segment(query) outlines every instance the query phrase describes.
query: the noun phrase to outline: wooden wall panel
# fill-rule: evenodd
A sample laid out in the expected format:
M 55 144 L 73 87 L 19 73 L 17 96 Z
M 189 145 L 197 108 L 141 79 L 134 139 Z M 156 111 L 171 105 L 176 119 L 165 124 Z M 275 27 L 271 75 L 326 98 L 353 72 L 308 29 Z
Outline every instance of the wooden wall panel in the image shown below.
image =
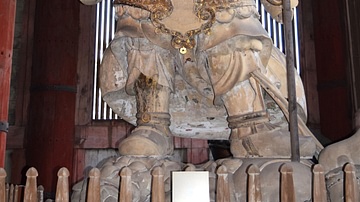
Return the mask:
M 33 42 L 34 22 L 35 14 L 36 0 L 25 0 L 23 4 L 24 8 L 22 14 L 22 24 L 21 28 L 17 28 L 22 30 L 20 38 L 20 53 L 17 61 L 19 70 L 16 80 L 16 98 L 15 121 L 15 126 L 26 126 L 27 122 L 28 114 L 28 108 L 30 96 L 31 69 L 32 65 Z
M 306 94 L 307 103 L 308 111 L 308 116 L 307 125 L 313 130 L 320 130 L 320 121 L 319 104 L 317 86 L 317 81 L 316 62 L 315 53 L 314 30 L 313 23 L 312 4 L 312 0 L 300 0 L 299 3 L 299 29 L 301 34 L 299 34 L 301 46 L 300 44 L 301 73 L 301 77 L 303 81 L 304 87 Z
M 79 30 L 79 10 L 80 2 L 71 0 L 37 0 L 36 4 L 34 34 L 34 40 L 33 59 L 31 77 L 31 87 L 30 106 L 28 124 L 26 149 L 27 165 L 36 167 L 39 173 L 38 183 L 44 185 L 46 192 L 55 193 L 56 173 L 59 168 L 64 166 L 73 171 L 75 116 L 76 91 L 77 77 L 77 69 Z
M 356 110 L 360 110 L 360 67 L 359 69 L 360 63 L 360 37 L 359 39 L 360 33 L 360 12 L 359 14 L 360 6 L 360 2 L 357 0 L 344 0 L 347 2 L 348 22 L 347 21 L 348 29 L 348 35 L 349 39 L 348 41 L 350 58 L 352 67 L 353 90 L 354 108 Z
M 77 81 L 77 94 L 76 101 L 75 124 L 75 133 L 74 166 L 72 179 L 74 183 L 83 179 L 85 167 L 85 158 L 86 150 L 81 146 L 88 145 L 88 143 L 84 137 L 87 138 L 86 132 L 91 130 L 86 127 L 91 127 L 92 101 L 93 80 L 94 70 L 95 35 L 96 9 L 96 5 L 92 6 L 87 6 L 80 3 L 79 12 L 79 17 L 80 25 L 78 50 L 77 67 L 77 72 L 78 76 Z M 101 137 L 105 136 L 107 138 L 108 134 L 96 134 Z M 90 147 L 98 148 L 96 144 Z M 104 128 L 108 128 L 106 125 Z
M 27 164 L 36 168 L 41 175 L 39 175 L 38 182 L 44 186 L 47 191 L 55 191 L 56 175 L 58 168 L 64 166 L 71 170 L 72 166 L 74 140 L 74 121 L 75 99 L 75 93 L 65 92 L 42 91 L 38 92 L 32 91 L 31 100 L 30 118 L 28 128 L 26 149 L 27 151 Z
M 346 52 L 347 52 L 345 33 L 346 33 L 345 20 L 345 9 L 343 0 L 320 0 L 316 1 L 313 1 L 314 33 L 316 56 L 317 78 L 318 82 L 317 91 L 318 89 L 321 126 L 321 131 L 323 135 L 335 141 L 345 138 L 352 132 L 352 106 L 350 92 L 350 87 L 348 77 L 349 69 Z
M 77 72 L 78 76 L 77 92 L 76 107 L 76 125 L 87 125 L 91 123 L 92 112 L 93 84 L 94 70 L 95 50 L 96 20 L 96 5 L 92 6 L 81 5 L 80 6 L 80 26 L 78 56 Z
M 108 123 L 112 123 L 117 122 L 117 124 L 106 124 L 95 126 L 97 125 L 85 126 L 77 126 L 75 135 L 76 139 L 75 144 L 75 148 L 80 149 L 97 149 L 114 148 L 118 148 L 119 142 L 126 138 L 126 137 L 130 132 L 133 128 L 133 126 L 129 124 L 124 121 L 119 120 L 114 122 L 108 121 Z

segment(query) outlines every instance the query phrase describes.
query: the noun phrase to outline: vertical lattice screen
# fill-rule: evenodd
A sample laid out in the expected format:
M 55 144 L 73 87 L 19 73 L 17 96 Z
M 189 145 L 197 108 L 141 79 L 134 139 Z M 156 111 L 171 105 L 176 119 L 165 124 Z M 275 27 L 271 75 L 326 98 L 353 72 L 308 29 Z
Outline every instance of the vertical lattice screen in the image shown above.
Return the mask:
M 97 4 L 97 9 L 96 13 L 97 17 L 96 26 L 95 54 L 94 80 L 93 95 L 93 99 L 92 120 L 105 120 L 116 119 L 118 118 L 116 114 L 112 112 L 111 108 L 102 100 L 101 92 L 99 86 L 98 68 L 99 68 L 105 50 L 114 36 L 115 30 L 115 16 L 114 9 L 112 5 L 112 0 L 103 0 L 102 2 Z
M 95 51 L 95 63 L 93 97 L 93 101 L 92 120 L 105 120 L 118 119 L 119 117 L 113 113 L 110 107 L 102 100 L 101 96 L 101 92 L 99 88 L 98 68 L 100 67 L 100 64 L 103 57 L 103 53 L 106 48 L 112 39 L 114 35 L 115 29 L 115 21 L 114 10 L 112 4 L 112 0 L 104 0 L 100 3 L 98 3 L 97 8 L 96 36 Z M 261 6 L 260 0 L 256 0 L 256 4 L 260 13 L 261 17 L 260 19 L 264 28 L 268 31 L 269 35 L 272 39 L 275 46 L 279 48 L 283 52 L 285 52 L 285 44 L 283 36 L 283 25 L 278 23 L 267 13 L 262 5 Z M 295 8 L 294 13 L 294 21 L 293 19 L 294 27 L 294 40 L 295 65 L 297 69 L 300 73 L 299 51 L 297 17 L 297 11 Z

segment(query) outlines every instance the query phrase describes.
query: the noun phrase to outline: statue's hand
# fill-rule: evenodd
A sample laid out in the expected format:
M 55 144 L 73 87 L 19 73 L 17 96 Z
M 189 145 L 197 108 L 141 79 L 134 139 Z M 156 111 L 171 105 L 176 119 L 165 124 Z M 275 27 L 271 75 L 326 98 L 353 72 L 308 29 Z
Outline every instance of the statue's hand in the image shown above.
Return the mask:
M 214 98 L 214 94 L 211 85 L 203 79 L 195 63 L 193 62 L 185 62 L 184 67 L 183 65 L 182 75 L 185 80 L 193 87 L 195 88 L 198 93 L 208 99 L 213 100 Z

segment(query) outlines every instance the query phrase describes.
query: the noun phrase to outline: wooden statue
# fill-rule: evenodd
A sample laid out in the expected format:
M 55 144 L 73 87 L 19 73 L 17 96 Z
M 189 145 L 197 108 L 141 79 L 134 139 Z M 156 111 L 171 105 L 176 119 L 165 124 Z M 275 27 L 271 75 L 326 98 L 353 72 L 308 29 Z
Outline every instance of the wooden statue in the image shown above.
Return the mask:
M 118 145 L 120 156 L 108 159 L 101 168 L 101 201 L 117 201 L 120 192 L 113 187 L 119 187 L 119 172 L 125 168 L 135 174 L 124 183 L 122 190 L 133 190 L 131 194 L 120 194 L 120 198 L 135 201 L 151 201 L 150 193 L 158 193 L 161 200 L 171 201 L 170 172 L 190 169 L 210 171 L 210 195 L 212 200 L 227 201 L 277 201 L 281 199 L 293 201 L 310 201 L 312 196 L 311 184 L 312 180 L 311 168 L 314 162 L 310 161 L 323 148 L 305 125 L 307 113 L 304 91 L 299 75 L 295 76 L 299 123 L 301 161 L 289 163 L 291 152 L 288 125 L 286 68 L 284 54 L 274 47 L 270 38 L 258 20 L 259 16 L 254 0 L 115 0 L 114 5 L 117 18 L 117 29 L 113 40 L 105 52 L 100 69 L 100 83 L 103 99 L 121 118 L 137 126 L 130 135 Z M 232 157 L 191 166 L 168 158 L 173 152 L 173 135 L 184 137 L 192 137 L 210 139 L 229 139 Z M 360 131 L 354 137 L 344 142 L 324 150 L 320 156 L 326 172 L 337 166 L 341 166 L 348 161 L 358 163 L 359 159 L 356 153 L 347 151 L 348 155 L 334 155 L 339 149 L 346 150 L 355 148 Z M 274 19 L 282 22 L 282 0 L 261 0 L 264 6 Z M 319 192 L 315 198 L 324 198 L 323 187 L 323 168 L 314 171 L 319 179 L 315 181 Z M 84 185 L 78 184 L 74 190 L 74 199 L 85 198 Z M 353 173 L 354 167 L 349 167 L 348 172 L 352 180 L 347 184 L 354 190 L 356 177 Z M 151 175 L 153 169 L 162 167 L 164 174 L 160 180 Z M 151 179 L 159 180 L 155 189 L 151 190 Z M 331 191 L 336 194 L 330 198 L 343 197 L 343 192 Z M 81 0 L 86 4 L 96 3 L 101 0 Z M 336 180 L 344 178 L 338 170 Z M 341 183 L 331 189 L 342 190 Z M 159 183 L 166 190 L 164 195 L 162 188 L 156 187 Z M 294 8 L 298 2 L 294 0 L 290 2 Z
M 104 55 L 100 71 L 100 84 L 103 98 L 119 116 L 137 126 L 130 136 L 119 144 L 120 155 L 143 155 L 147 156 L 158 155 L 163 156 L 170 155 L 173 150 L 173 134 L 181 136 L 192 137 L 200 136 L 209 139 L 230 139 L 232 155 L 236 157 L 288 157 L 290 153 L 289 137 L 287 128 L 271 123 L 261 84 L 250 75 L 257 71 L 281 92 L 280 96 L 287 97 L 284 55 L 275 47 L 260 23 L 256 6 L 254 0 L 225 0 L 221 1 L 205 0 L 116 0 L 117 30 L 114 38 Z M 306 120 L 306 103 L 302 83 L 297 75 L 298 102 L 302 116 Z M 310 138 L 303 137 L 300 141 L 304 152 L 302 156 L 312 156 L 315 150 L 315 145 Z M 264 1 L 266 6 L 276 19 L 281 20 L 279 12 L 281 1 Z

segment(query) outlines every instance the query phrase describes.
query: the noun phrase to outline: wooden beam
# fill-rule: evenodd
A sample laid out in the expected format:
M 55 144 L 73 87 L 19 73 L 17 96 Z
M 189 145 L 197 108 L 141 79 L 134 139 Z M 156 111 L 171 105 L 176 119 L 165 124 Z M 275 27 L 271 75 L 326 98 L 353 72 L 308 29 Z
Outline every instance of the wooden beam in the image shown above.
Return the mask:
M 25 0 L 24 3 L 24 8 L 21 14 L 23 17 L 21 31 L 20 51 L 19 56 L 17 60 L 18 68 L 18 72 L 14 81 L 16 81 L 16 98 L 15 117 L 15 121 L 14 125 L 18 127 L 27 126 L 28 110 L 30 95 L 30 87 L 32 63 L 33 46 L 34 20 L 35 16 L 35 12 L 36 0 Z
M 77 83 L 76 107 L 75 118 L 75 125 L 87 125 L 91 124 L 92 105 L 94 76 L 94 65 L 95 59 L 94 57 L 95 47 L 96 15 L 96 6 L 87 6 L 80 4 L 80 8 L 79 19 L 80 23 L 78 51 L 77 66 L 77 75 L 79 75 Z
M 317 79 L 315 49 L 314 34 L 313 23 L 312 4 L 312 0 L 300 0 L 299 3 L 299 23 L 301 50 L 300 48 L 301 64 L 301 77 L 303 81 L 306 95 L 308 114 L 308 119 L 307 124 L 311 130 L 320 130 L 320 118 L 319 105 L 317 85 L 318 82 Z
M 74 148 L 81 149 L 96 149 L 113 148 L 117 148 L 120 141 L 126 138 L 130 134 L 130 130 L 132 129 L 131 125 L 124 122 L 120 122 L 119 124 L 115 125 L 107 124 L 109 125 L 93 126 L 95 125 L 89 126 L 76 126 L 75 133 L 75 143 Z
M 0 126 L 4 126 L 8 125 L 8 111 L 9 105 L 10 85 L 11 71 L 12 59 L 12 55 L 14 36 L 15 13 L 16 7 L 16 0 L 2 0 L 0 3 L 0 39 L 0 102 Z M 5 162 L 6 140 L 7 131 L 4 129 L 0 131 L 0 167 L 4 167 Z

